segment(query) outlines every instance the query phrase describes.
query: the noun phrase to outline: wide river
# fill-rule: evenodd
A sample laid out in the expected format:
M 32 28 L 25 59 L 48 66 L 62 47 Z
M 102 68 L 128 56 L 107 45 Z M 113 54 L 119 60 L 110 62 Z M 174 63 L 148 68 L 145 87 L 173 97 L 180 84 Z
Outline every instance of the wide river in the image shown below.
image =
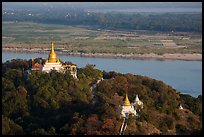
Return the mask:
M 96 65 L 96 68 L 101 70 L 110 71 L 114 71 L 122 73 L 130 73 L 138 75 L 142 75 L 150 77 L 155 79 L 160 80 L 171 86 L 181 92 L 185 94 L 189 94 L 192 96 L 196 97 L 201 94 L 202 94 L 202 61 L 193 61 L 171 60 L 163 60 L 165 61 L 157 60 L 145 60 L 121 59 L 103 58 L 83 57 L 79 57 L 63 55 L 58 55 L 59 58 L 63 61 L 70 61 L 75 64 L 79 67 L 84 67 L 88 64 L 92 64 Z M 29 59 L 34 58 L 41 57 L 44 59 L 48 57 L 48 55 L 46 54 L 30 53 L 21 53 L 7 52 L 3 52 L 2 55 L 2 62 L 12 59 L 20 58 L 21 59 Z

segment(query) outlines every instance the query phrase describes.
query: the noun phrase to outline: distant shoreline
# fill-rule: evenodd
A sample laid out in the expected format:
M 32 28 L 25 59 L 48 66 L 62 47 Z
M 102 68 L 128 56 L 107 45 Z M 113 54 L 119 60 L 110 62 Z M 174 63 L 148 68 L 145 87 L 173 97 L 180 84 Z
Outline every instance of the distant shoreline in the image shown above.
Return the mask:
M 132 59 L 148 59 L 165 60 L 178 60 L 195 61 L 202 61 L 202 54 L 184 54 L 178 53 L 172 54 L 166 53 L 162 55 L 158 55 L 153 53 L 147 54 L 120 54 L 102 53 L 89 53 L 71 52 L 62 52 L 56 51 L 57 54 L 60 55 L 81 56 L 82 57 L 91 57 L 108 58 L 115 58 Z M 33 51 L 29 50 L 15 49 L 11 48 L 13 49 L 2 48 L 2 51 L 9 52 L 34 53 L 38 53 L 47 54 L 50 52 L 48 51 L 43 51 L 37 50 Z

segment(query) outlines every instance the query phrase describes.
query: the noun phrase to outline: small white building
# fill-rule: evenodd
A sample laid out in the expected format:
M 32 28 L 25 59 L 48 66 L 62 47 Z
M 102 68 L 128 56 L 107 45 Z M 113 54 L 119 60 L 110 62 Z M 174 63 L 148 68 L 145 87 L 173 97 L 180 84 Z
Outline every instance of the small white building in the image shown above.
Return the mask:
M 121 111 L 120 115 L 123 117 L 126 117 L 130 114 L 134 114 L 132 115 L 136 116 L 136 110 L 135 110 L 133 105 L 131 105 L 129 100 L 128 97 L 127 92 L 126 95 L 124 103 L 122 106 L 118 106 L 120 107 L 120 113 Z

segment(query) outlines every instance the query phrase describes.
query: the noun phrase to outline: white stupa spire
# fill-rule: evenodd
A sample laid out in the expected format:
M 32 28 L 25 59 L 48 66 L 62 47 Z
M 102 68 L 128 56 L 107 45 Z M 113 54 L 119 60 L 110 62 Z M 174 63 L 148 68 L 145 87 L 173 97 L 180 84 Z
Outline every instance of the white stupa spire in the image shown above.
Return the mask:
M 180 103 L 179 109 L 181 109 L 182 111 L 183 108 L 181 104 Z
M 134 106 L 140 106 L 143 110 L 143 102 L 139 100 L 138 93 L 135 98 Z

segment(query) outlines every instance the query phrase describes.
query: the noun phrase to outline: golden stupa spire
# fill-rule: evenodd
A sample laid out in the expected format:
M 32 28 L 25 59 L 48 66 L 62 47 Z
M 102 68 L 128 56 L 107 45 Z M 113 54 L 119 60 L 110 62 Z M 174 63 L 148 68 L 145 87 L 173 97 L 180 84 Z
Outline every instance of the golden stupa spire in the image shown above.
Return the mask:
M 130 102 L 128 98 L 127 92 L 126 90 L 126 95 L 124 103 L 124 106 L 131 106 Z
M 51 53 L 55 53 L 54 50 L 54 43 L 52 39 L 51 44 Z
M 54 50 L 54 43 L 52 39 L 51 44 L 51 53 L 50 51 L 48 62 L 55 63 L 53 62 L 58 62 L 59 60 L 58 61 L 57 56 Z

